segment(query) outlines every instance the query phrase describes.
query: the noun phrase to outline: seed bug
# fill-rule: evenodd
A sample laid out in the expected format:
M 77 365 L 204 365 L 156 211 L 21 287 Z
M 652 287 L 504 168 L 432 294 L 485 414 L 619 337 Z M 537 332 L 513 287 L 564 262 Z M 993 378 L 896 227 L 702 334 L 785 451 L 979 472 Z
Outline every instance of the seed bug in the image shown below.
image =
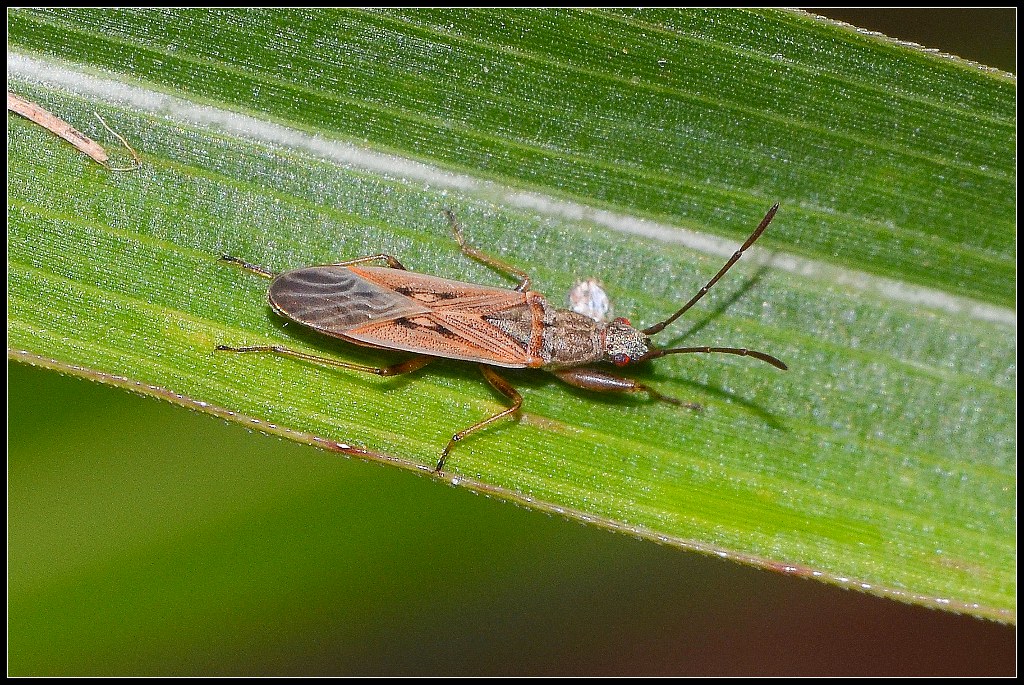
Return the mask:
M 569 385 L 598 392 L 643 392 L 653 399 L 697 410 L 701 405 L 671 398 L 644 384 L 589 366 L 602 361 L 621 367 L 673 354 L 719 353 L 753 357 L 785 371 L 788 366 L 771 355 L 743 348 L 707 347 L 656 348 L 649 340 L 698 302 L 764 232 L 778 209 L 778 203 L 771 208 L 755 230 L 712 279 L 672 316 L 645 329 L 637 329 L 621 316 L 606 324 L 572 311 L 551 307 L 544 297 L 530 289 L 531 279 L 526 272 L 467 244 L 453 212 L 444 210 L 461 253 L 519 281 L 513 289 L 476 285 L 408 271 L 394 255 L 380 254 L 338 263 L 300 268 L 278 274 L 228 255 L 220 258 L 271 280 L 267 297 L 274 313 L 327 335 L 362 346 L 414 353 L 413 358 L 385 367 L 371 367 L 308 354 L 275 345 L 234 347 L 218 344 L 217 350 L 240 353 L 271 353 L 319 364 L 391 377 L 415 371 L 441 357 L 477 363 L 486 381 L 509 401 L 511 406 L 453 435 L 440 455 L 435 471 L 440 473 L 453 446 L 472 433 L 520 410 L 522 395 L 493 368 L 542 368 Z M 366 266 L 376 261 L 388 266 Z

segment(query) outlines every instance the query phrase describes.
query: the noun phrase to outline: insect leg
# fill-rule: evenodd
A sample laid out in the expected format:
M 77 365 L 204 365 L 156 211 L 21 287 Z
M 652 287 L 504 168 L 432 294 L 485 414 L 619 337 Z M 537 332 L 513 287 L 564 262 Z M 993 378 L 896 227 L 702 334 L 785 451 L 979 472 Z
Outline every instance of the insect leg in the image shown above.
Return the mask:
M 280 346 L 254 346 L 234 347 L 222 345 L 218 345 L 215 350 L 239 353 L 271 353 L 327 366 L 359 371 L 387 377 L 412 372 L 434 361 L 434 357 L 420 356 L 386 367 L 374 367 L 344 362 L 325 357 L 300 352 Z
M 480 365 L 479 367 L 483 375 L 491 386 L 511 400 L 512 406 L 455 434 L 444 449 L 436 467 L 436 472 L 440 474 L 450 451 L 456 443 L 471 433 L 509 415 L 513 414 L 519 410 L 522 404 L 522 397 L 511 384 L 488 366 Z
M 276 278 L 277 274 L 259 266 L 254 265 L 236 257 L 228 255 L 224 255 L 219 258 L 219 261 L 227 262 L 238 266 L 257 275 L 270 279 Z
M 390 268 L 403 270 L 407 270 L 398 259 L 391 255 L 385 254 L 377 254 L 379 255 L 368 256 L 329 265 L 332 266 L 349 266 L 374 261 L 385 261 Z
M 385 261 L 389 267 L 403 270 L 407 270 L 398 259 L 390 255 L 384 254 L 379 254 L 333 264 L 330 266 L 348 266 L 373 261 Z M 259 266 L 247 262 L 239 258 L 229 255 L 223 255 L 219 260 L 234 264 L 257 275 L 270 279 L 275 278 L 278 274 Z
M 550 371 L 566 384 L 585 389 L 600 392 L 645 392 L 653 399 L 667 402 L 694 410 L 698 410 L 702 408 L 700 404 L 681 401 L 664 395 L 650 387 L 631 379 L 613 375 L 597 369 L 579 367 L 566 369 Z
M 463 253 L 469 257 L 477 260 L 486 265 L 520 280 L 515 290 L 521 292 L 528 291 L 531 280 L 530 276 L 524 271 L 467 244 L 454 214 L 450 209 L 445 209 L 444 212 L 450 223 L 452 231 Z

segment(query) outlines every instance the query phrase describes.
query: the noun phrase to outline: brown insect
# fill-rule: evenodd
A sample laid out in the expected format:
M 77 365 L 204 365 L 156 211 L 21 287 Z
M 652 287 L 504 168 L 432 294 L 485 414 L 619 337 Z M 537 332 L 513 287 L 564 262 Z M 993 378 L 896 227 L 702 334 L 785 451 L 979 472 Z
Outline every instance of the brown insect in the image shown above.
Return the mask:
M 381 254 L 328 265 L 306 267 L 277 274 L 229 255 L 221 258 L 271 280 L 268 295 L 270 306 L 281 316 L 325 334 L 367 347 L 405 351 L 417 356 L 387 367 L 371 367 L 303 353 L 279 346 L 217 346 L 217 350 L 244 353 L 267 352 L 331 366 L 390 377 L 414 371 L 441 357 L 475 362 L 488 383 L 510 401 L 512 406 L 453 435 L 441 454 L 435 470 L 440 473 L 453 446 L 468 435 L 521 409 L 522 397 L 493 367 L 544 369 L 570 385 L 599 392 L 645 392 L 653 399 L 700 410 L 700 405 L 670 398 L 643 384 L 590 366 L 596 362 L 609 362 L 620 367 L 672 354 L 695 353 L 721 353 L 753 357 L 786 371 L 786 365 L 771 355 L 743 348 L 711 347 L 656 348 L 649 339 L 681 316 L 706 293 L 765 231 L 779 207 L 775 204 L 746 241 L 711 280 L 677 312 L 658 324 L 638 331 L 623 317 L 605 324 L 577 313 L 552 307 L 540 294 L 530 290 L 530 277 L 521 270 L 466 244 L 453 212 L 445 211 L 462 253 L 519 280 L 514 290 L 471 284 L 408 271 L 393 255 Z M 365 265 L 374 262 L 387 263 L 387 267 Z

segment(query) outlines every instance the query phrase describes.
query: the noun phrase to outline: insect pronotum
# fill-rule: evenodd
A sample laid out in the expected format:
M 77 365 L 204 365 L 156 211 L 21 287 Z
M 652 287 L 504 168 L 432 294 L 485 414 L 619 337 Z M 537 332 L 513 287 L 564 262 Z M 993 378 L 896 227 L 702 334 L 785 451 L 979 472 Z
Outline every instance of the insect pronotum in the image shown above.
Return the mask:
M 371 367 L 300 352 L 276 345 L 232 347 L 219 344 L 217 350 L 241 353 L 271 353 L 319 364 L 389 377 L 415 371 L 439 358 L 474 361 L 489 384 L 508 399 L 511 406 L 453 435 L 443 450 L 435 468 L 440 473 L 453 446 L 472 433 L 520 410 L 523 397 L 493 368 L 541 368 L 570 385 L 599 392 L 643 392 L 653 399 L 697 410 L 701 405 L 673 399 L 642 383 L 590 366 L 598 362 L 608 362 L 621 367 L 672 354 L 715 353 L 749 356 L 786 371 L 787 365 L 769 354 L 743 348 L 702 346 L 658 349 L 649 340 L 698 302 L 764 232 L 779 207 L 774 205 L 755 230 L 712 279 L 672 316 L 645 329 L 635 329 L 625 317 L 604 323 L 571 311 L 551 307 L 542 295 L 530 290 L 530 278 L 525 272 L 467 244 L 453 212 L 444 210 L 462 253 L 520 281 L 513 289 L 476 285 L 408 271 L 393 255 L 379 254 L 333 264 L 305 267 L 277 274 L 226 254 L 222 259 L 270 280 L 268 303 L 277 314 L 322 333 L 363 346 L 414 353 L 414 357 L 387 367 Z M 374 262 L 384 263 L 388 266 L 368 266 Z

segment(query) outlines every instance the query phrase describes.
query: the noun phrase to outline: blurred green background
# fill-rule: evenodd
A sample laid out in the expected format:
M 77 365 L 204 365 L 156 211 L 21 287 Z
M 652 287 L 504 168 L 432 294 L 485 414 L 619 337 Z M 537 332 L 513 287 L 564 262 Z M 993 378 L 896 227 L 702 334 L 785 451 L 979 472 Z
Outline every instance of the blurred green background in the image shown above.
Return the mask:
M 242 427 L 93 383 L 9 362 L 8 663 L 10 675 L 466 674 L 1013 674 L 1016 657 L 1014 629 L 751 569 L 518 508 L 402 471 L 345 458 L 249 432 Z M 875 19 L 838 10 L 815 11 L 1015 72 L 1014 10 L 953 11 L 939 10 L 873 11 Z M 948 38 L 929 32 L 938 25 Z

